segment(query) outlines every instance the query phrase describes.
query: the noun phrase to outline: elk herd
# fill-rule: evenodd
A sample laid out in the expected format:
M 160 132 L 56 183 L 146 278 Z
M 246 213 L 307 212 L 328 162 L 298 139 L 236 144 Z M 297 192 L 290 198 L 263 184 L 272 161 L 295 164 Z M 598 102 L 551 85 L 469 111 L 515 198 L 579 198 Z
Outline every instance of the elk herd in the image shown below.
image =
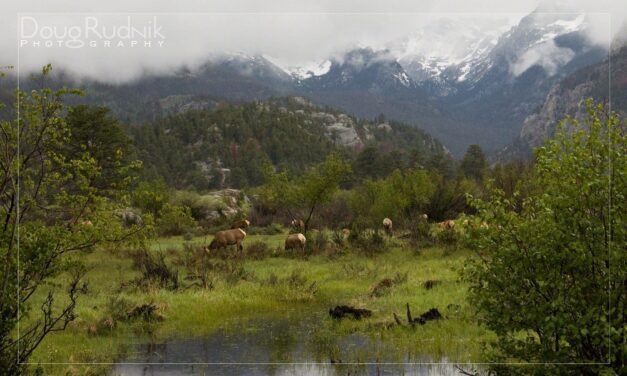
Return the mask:
M 247 234 L 244 229 L 247 229 L 250 225 L 250 221 L 246 219 L 234 221 L 229 229 L 216 232 L 213 239 L 210 243 L 208 250 L 213 250 L 226 249 L 227 247 L 235 245 L 238 251 L 242 251 L 243 247 L 242 243 Z M 285 239 L 284 250 L 299 250 L 304 251 L 307 239 L 303 233 L 305 230 L 305 223 L 299 219 L 294 219 L 290 222 L 291 230 Z M 437 228 L 444 231 L 449 230 L 453 230 L 455 226 L 455 221 L 451 219 L 436 223 Z M 393 236 L 393 223 L 391 219 L 386 217 L 382 222 L 384 232 L 389 236 Z M 350 234 L 350 230 L 345 227 L 342 231 L 342 237 L 347 238 Z M 429 220 L 427 214 L 421 214 L 420 218 L 425 221 Z M 488 226 L 482 223 L 481 227 L 485 228 Z

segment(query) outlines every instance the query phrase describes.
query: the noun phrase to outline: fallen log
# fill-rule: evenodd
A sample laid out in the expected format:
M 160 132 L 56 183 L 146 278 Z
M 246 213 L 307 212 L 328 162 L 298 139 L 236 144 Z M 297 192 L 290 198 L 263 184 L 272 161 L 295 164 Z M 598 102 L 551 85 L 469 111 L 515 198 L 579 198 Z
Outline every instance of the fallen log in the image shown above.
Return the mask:
M 437 308 L 431 308 L 431 309 L 424 313 L 418 318 L 424 322 L 432 320 L 442 319 L 443 317 Z
M 422 314 L 417 318 L 413 318 L 411 312 L 409 304 L 407 302 L 406 307 L 407 322 L 413 327 L 417 324 L 422 325 L 426 324 L 427 321 L 442 319 L 443 317 L 437 308 L 432 308 Z M 400 320 L 394 312 L 394 318 L 397 324 L 401 325 Z
M 351 306 L 343 305 L 339 305 L 332 309 L 329 309 L 329 314 L 332 318 L 337 319 L 341 319 L 349 315 L 352 315 L 354 319 L 359 320 L 363 317 L 369 317 L 372 315 L 372 311 L 367 309 L 356 308 Z

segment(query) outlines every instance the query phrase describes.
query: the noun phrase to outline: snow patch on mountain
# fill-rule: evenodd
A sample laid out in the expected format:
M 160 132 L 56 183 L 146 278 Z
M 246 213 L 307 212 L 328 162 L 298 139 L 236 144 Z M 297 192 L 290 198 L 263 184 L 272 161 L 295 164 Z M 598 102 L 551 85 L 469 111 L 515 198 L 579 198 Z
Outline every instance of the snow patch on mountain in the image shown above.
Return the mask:
M 393 78 L 394 77 L 401 82 L 401 84 L 405 86 L 406 87 L 410 87 L 411 83 L 411 82 L 406 72 L 401 72 L 393 74 Z
M 587 25 L 584 14 L 578 14 L 575 18 L 568 20 L 564 19 L 560 19 L 553 22 L 545 26 L 539 26 L 538 28 L 540 31 L 545 33 L 537 40 L 536 44 L 540 44 L 552 40 L 560 35 L 568 34 L 569 33 L 583 30 Z
M 267 55 L 263 55 L 264 58 L 292 77 L 297 80 L 304 80 L 309 78 L 324 75 L 330 71 L 332 63 L 329 59 L 315 62 L 307 62 L 297 65 L 286 63 L 280 59 Z
M 326 60 L 316 63 L 307 63 L 301 66 L 289 66 L 282 68 L 293 77 L 299 80 L 304 80 L 313 77 L 321 76 L 329 72 L 331 68 L 332 62 L 330 60 Z
M 453 79 L 460 81 L 467 79 L 472 67 L 485 58 L 497 43 L 499 36 L 512 26 L 511 20 L 503 18 L 480 18 L 458 17 L 456 18 L 438 18 L 425 25 L 415 32 L 403 38 L 391 42 L 388 47 L 391 52 L 397 59 L 413 80 L 418 82 L 434 80 L 442 76 L 453 66 L 459 71 L 459 75 Z

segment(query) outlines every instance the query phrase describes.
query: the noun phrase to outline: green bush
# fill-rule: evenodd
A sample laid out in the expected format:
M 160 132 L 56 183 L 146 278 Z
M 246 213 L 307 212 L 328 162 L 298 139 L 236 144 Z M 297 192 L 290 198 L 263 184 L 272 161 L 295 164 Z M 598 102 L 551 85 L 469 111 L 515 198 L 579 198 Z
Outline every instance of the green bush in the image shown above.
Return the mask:
M 520 367 L 491 366 L 498 374 L 623 374 L 627 352 L 624 309 L 627 297 L 627 278 L 626 227 L 627 159 L 624 152 L 627 140 L 616 115 L 606 116 L 603 107 L 593 107 L 589 103 L 589 115 L 583 126 L 572 120 L 561 125 L 555 140 L 548 141 L 536 151 L 536 165 L 530 181 L 537 188 L 518 211 L 516 199 L 508 199 L 502 191 L 494 189 L 488 202 L 473 200 L 481 221 L 488 224 L 487 228 L 474 232 L 474 248 L 480 257 L 474 258 L 466 272 L 466 277 L 471 284 L 470 302 L 474 304 L 479 318 L 497 337 L 486 360 L 499 362 L 518 361 L 534 363 L 578 363 L 578 365 L 532 365 Z
M 140 209 L 146 213 L 150 213 L 154 216 L 158 215 L 164 205 L 168 202 L 170 195 L 169 189 L 162 180 L 159 180 L 151 182 L 143 181 L 139 183 L 131 193 L 131 200 L 132 206 Z
M 275 235 L 283 233 L 285 229 L 282 224 L 276 223 L 272 223 L 268 225 L 260 227 L 258 226 L 249 227 L 246 231 L 248 235 Z
M 257 260 L 263 259 L 272 256 L 273 250 L 269 247 L 267 243 L 259 241 L 255 241 L 245 247 L 245 251 L 246 257 Z
M 179 271 L 166 264 L 164 253 L 158 253 L 154 254 L 146 249 L 139 249 L 134 251 L 130 254 L 133 264 L 133 268 L 139 271 L 142 274 L 135 280 L 135 284 L 139 287 L 145 289 L 152 287 L 166 288 L 172 290 L 178 289 L 179 285 Z
M 315 232 L 310 233 L 311 240 L 306 243 L 311 253 L 320 253 L 326 250 L 330 243 L 329 239 L 327 235 L 324 231 L 319 231 Z
M 433 245 L 434 241 L 431 231 L 431 227 L 427 220 L 421 217 L 409 222 L 409 241 L 411 245 L 417 248 L 425 247 Z
M 181 235 L 185 233 L 192 232 L 196 226 L 196 222 L 192 216 L 189 208 L 187 207 L 170 204 L 165 204 L 159 213 L 159 217 L 157 221 L 157 225 L 158 233 L 163 236 Z
M 436 189 L 433 176 L 423 169 L 410 169 L 404 171 L 396 170 L 385 179 L 376 181 L 366 180 L 354 190 L 353 194 L 349 201 L 349 205 L 354 217 L 364 221 L 366 226 L 381 228 L 383 219 L 387 217 L 392 219 L 397 225 L 416 213 L 424 213 L 424 209 L 434 194 Z

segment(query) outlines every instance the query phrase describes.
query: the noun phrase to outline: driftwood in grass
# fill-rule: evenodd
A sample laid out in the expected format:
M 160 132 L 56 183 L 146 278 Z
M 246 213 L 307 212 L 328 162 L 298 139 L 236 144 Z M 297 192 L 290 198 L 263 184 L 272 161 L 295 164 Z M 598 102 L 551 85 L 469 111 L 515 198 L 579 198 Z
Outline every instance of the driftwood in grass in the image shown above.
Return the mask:
M 329 314 L 332 318 L 336 319 L 340 319 L 345 317 L 349 315 L 352 315 L 354 319 L 359 320 L 363 317 L 369 317 L 372 315 L 372 311 L 367 309 L 353 308 L 355 307 L 345 305 L 341 305 L 329 310 Z
M 423 325 L 428 321 L 433 320 L 442 319 L 443 317 L 437 308 L 432 308 L 419 316 L 419 317 L 413 319 L 411 312 L 408 302 L 406 305 L 406 313 L 407 321 L 410 326 L 415 327 L 416 324 Z M 399 325 L 403 325 L 399 317 L 393 312 L 394 321 Z

